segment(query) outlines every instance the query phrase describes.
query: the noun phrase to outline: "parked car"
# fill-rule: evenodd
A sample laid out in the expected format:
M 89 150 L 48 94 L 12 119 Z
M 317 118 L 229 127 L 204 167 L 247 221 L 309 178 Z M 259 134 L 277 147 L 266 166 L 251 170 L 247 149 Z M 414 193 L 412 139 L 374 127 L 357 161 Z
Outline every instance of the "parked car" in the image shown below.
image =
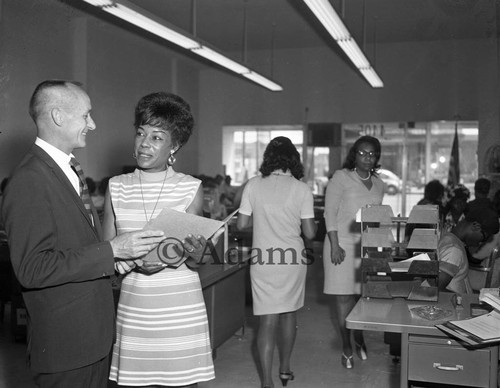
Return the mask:
M 378 171 L 379 176 L 385 184 L 385 192 L 390 195 L 394 195 L 402 191 L 402 181 L 396 174 L 389 170 L 380 168 Z

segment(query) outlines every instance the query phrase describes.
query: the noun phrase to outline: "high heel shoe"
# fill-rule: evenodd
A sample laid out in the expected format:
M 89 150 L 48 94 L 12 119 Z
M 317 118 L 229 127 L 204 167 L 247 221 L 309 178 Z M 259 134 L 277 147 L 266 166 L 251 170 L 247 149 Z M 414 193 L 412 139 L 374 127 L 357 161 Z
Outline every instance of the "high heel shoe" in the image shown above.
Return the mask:
M 341 362 L 343 366 L 347 369 L 352 369 L 353 367 L 354 362 L 353 361 L 353 356 L 347 356 L 344 354 L 342 354 Z
M 281 381 L 283 386 L 286 387 L 288 383 L 288 381 L 293 381 L 294 379 L 294 373 L 292 372 L 279 372 L 279 377 Z
M 367 355 L 367 351 L 366 344 L 364 343 L 361 344 L 355 343 L 356 352 L 359 358 L 364 361 L 367 360 L 368 356 Z

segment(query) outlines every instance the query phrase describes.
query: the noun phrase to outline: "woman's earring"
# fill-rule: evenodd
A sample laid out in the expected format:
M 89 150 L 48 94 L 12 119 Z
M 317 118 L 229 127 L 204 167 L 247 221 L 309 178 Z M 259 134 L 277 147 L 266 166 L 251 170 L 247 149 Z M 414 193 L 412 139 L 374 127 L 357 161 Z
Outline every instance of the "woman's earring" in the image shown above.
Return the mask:
M 171 166 L 176 162 L 176 159 L 174 155 L 174 151 L 172 151 L 171 150 L 170 155 L 168 159 L 168 165 Z

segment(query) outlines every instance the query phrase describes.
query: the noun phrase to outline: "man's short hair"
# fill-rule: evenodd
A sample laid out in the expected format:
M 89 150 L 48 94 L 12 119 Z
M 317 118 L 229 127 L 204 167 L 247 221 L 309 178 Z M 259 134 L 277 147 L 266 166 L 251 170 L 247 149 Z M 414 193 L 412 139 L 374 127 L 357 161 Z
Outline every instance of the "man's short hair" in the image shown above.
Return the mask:
M 44 100 L 45 91 L 51 88 L 60 87 L 67 87 L 68 83 L 79 87 L 83 87 L 81 83 L 75 81 L 61 80 L 46 80 L 37 85 L 30 99 L 29 106 L 29 114 L 32 119 L 36 122 L 42 108 Z

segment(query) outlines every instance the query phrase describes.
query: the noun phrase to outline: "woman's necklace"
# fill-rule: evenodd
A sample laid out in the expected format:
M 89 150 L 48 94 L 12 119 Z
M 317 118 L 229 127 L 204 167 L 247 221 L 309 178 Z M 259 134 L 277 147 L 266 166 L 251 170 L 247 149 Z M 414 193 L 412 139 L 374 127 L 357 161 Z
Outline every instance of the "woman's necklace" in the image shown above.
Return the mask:
M 145 202 L 143 192 L 141 176 L 141 171 L 139 171 L 139 178 L 141 194 L 144 213 L 147 222 L 149 222 L 150 221 L 154 214 L 160 199 L 165 183 L 167 175 L 168 169 L 168 165 L 165 171 L 165 176 L 163 180 L 159 195 L 158 196 L 152 212 L 148 220 Z
M 357 171 L 357 170 L 355 167 L 354 170 L 359 178 L 360 179 L 364 181 L 366 181 L 370 179 L 371 175 L 369 172 L 369 175 L 365 178 L 361 177 Z

